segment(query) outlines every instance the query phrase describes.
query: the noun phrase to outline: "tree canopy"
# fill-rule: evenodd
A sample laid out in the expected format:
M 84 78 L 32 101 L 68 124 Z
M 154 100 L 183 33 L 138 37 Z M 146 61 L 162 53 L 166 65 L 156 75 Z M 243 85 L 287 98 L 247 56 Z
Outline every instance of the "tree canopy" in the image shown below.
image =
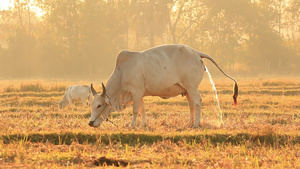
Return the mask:
M 121 49 L 127 49 L 136 51 L 163 44 L 181 43 L 189 45 L 195 49 L 206 53 L 214 57 L 216 61 L 230 73 L 237 74 L 280 74 L 299 75 L 300 69 L 300 5 L 298 0 L 172 0 L 22 0 L 14 1 L 14 6 L 6 10 L 0 11 L 0 78 L 108 78 L 114 67 L 116 58 Z M 44 12 L 40 15 L 36 13 L 37 8 Z

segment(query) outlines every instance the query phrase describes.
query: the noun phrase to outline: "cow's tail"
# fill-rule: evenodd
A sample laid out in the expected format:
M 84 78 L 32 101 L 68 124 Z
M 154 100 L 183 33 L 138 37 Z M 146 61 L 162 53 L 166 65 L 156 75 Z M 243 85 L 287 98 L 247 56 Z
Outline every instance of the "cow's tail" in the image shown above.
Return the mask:
M 203 58 L 205 58 L 211 61 L 224 75 L 234 81 L 235 85 L 234 83 L 233 96 L 234 103 L 235 105 L 237 104 L 238 88 L 237 81 L 222 70 L 212 57 L 204 53 L 198 52 L 200 53 L 200 57 Z

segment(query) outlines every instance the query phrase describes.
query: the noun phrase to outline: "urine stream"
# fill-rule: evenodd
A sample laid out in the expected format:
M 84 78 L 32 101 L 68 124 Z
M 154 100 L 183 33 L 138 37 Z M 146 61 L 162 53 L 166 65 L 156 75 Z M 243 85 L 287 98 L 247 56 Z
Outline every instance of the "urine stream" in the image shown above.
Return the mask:
M 220 112 L 219 119 L 221 123 L 223 123 L 222 116 L 223 112 L 222 114 L 222 110 L 221 110 L 219 101 L 217 91 L 215 85 L 215 83 L 214 83 L 211 75 L 208 70 L 206 66 L 205 65 L 205 69 L 209 77 L 210 82 L 212 86 L 212 90 L 214 97 L 214 101 L 217 102 L 218 108 Z

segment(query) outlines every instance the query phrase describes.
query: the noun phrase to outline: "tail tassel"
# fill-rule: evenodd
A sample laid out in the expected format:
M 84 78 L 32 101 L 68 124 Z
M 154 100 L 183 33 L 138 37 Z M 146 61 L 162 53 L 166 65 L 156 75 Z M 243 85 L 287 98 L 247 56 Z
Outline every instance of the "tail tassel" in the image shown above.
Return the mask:
M 238 90 L 238 86 L 236 82 L 235 81 L 234 92 L 233 97 L 235 107 L 237 104 Z

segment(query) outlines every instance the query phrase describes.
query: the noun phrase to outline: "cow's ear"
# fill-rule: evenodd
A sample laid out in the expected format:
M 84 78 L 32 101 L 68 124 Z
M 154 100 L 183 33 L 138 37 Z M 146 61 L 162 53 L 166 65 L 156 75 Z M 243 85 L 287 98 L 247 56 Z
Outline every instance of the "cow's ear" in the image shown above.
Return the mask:
M 106 89 L 103 83 L 102 84 L 103 91 L 101 95 L 103 98 L 106 94 Z
M 93 96 L 97 94 L 97 93 L 93 87 L 93 84 L 91 82 L 91 89 Z

